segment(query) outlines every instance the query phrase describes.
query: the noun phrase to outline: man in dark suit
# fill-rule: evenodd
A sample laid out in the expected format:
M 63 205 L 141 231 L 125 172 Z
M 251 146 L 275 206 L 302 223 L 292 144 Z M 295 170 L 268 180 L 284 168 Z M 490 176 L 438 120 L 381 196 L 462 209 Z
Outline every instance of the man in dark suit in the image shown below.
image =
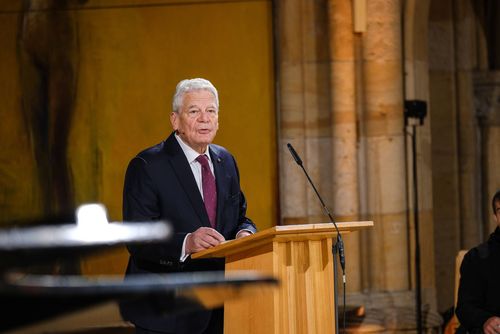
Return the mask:
M 246 200 L 240 188 L 239 175 L 234 157 L 223 147 L 211 144 L 217 132 L 219 104 L 217 90 L 207 79 L 182 80 L 177 86 L 173 101 L 173 110 L 170 119 L 174 132 L 164 141 L 139 153 L 129 164 L 125 179 L 123 205 L 123 218 L 127 221 L 167 220 L 173 225 L 174 237 L 168 243 L 134 246 L 129 247 L 130 256 L 126 275 L 213 270 L 224 270 L 224 263 L 219 260 L 192 260 L 189 254 L 215 246 L 228 239 L 244 237 L 257 231 L 255 225 L 246 216 Z M 162 317 L 146 314 L 147 304 L 129 304 L 121 308 L 123 316 L 134 323 L 138 333 L 223 333 L 222 309 Z
M 493 195 L 492 204 L 493 214 L 498 225 L 487 241 L 473 248 L 466 253 L 462 262 L 460 270 L 460 279 L 456 315 L 461 324 L 456 333 L 471 333 L 500 334 L 500 189 Z

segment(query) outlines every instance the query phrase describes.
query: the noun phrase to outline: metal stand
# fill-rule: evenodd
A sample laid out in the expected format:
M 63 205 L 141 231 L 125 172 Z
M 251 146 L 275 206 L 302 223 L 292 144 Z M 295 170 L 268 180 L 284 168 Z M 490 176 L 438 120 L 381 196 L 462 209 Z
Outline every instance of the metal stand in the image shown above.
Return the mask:
M 419 227 L 419 217 L 418 198 L 417 175 L 416 152 L 416 126 L 412 124 L 413 132 L 411 137 L 412 139 L 412 156 L 413 181 L 414 193 L 414 210 L 413 210 L 415 230 L 415 259 L 416 281 L 416 309 L 417 329 L 417 333 L 420 334 L 423 332 L 422 323 L 422 313 L 421 278 L 420 246 Z
M 338 275 L 337 260 L 337 256 L 339 252 L 338 246 L 338 242 L 334 242 L 336 243 L 332 246 L 333 258 L 333 263 L 334 285 L 334 301 L 335 323 L 335 333 L 338 334 L 340 333 L 339 330 L 338 297 L 338 278 L 337 273 Z
M 416 311 L 417 333 L 422 334 L 423 333 L 422 312 L 421 278 L 420 248 L 419 225 L 418 189 L 417 167 L 416 156 L 416 129 L 417 125 L 414 121 L 411 125 L 412 129 L 411 137 L 412 143 L 412 157 L 413 195 L 413 211 L 415 230 L 415 264 L 416 286 Z M 404 112 L 405 118 L 405 128 L 408 124 L 408 118 L 414 118 L 419 120 L 419 125 L 423 125 L 423 121 L 427 113 L 426 101 L 411 100 L 413 101 L 405 101 L 405 108 Z

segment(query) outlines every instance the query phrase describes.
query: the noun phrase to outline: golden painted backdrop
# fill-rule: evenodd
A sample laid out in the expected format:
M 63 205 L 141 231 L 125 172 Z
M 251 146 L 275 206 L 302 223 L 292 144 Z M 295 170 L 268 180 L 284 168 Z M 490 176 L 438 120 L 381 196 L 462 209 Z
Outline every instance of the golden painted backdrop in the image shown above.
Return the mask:
M 249 203 L 249 215 L 261 229 L 274 225 L 278 219 L 276 138 L 274 104 L 271 1 L 173 1 L 111 0 L 33 0 L 23 7 L 20 1 L 11 0 L 0 3 L 0 105 L 1 119 L 0 190 L 1 222 L 5 224 L 17 220 L 35 218 L 86 202 L 100 201 L 108 208 L 110 220 L 121 220 L 121 200 L 124 173 L 129 160 L 139 151 L 166 138 L 171 131 L 169 120 L 171 98 L 178 80 L 193 77 L 204 77 L 212 81 L 220 91 L 220 129 L 215 142 L 228 148 L 238 159 L 243 188 Z M 122 272 L 126 259 L 124 251 L 120 250 L 106 257 L 83 261 L 83 272 Z

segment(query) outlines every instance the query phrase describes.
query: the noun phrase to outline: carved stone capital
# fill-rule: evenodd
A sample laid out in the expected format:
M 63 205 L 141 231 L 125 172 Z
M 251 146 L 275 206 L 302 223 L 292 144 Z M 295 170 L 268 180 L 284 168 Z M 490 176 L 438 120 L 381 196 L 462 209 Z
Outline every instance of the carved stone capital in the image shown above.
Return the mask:
M 474 89 L 474 105 L 479 123 L 483 126 L 500 126 L 500 71 L 482 71 L 474 73 L 473 79 Z

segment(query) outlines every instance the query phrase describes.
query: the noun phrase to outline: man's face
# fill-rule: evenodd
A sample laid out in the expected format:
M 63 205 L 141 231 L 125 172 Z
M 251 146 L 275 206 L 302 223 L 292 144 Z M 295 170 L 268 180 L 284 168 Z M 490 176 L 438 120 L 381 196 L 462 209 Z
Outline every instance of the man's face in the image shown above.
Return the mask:
M 496 222 L 497 222 L 498 226 L 500 226 L 500 201 L 495 201 L 495 214 L 494 214 Z
M 199 153 L 203 153 L 208 145 L 213 141 L 218 129 L 218 110 L 216 105 L 215 98 L 212 93 L 206 90 L 199 90 L 184 93 L 182 105 L 178 113 L 172 112 L 170 119 L 173 127 L 184 142 Z

